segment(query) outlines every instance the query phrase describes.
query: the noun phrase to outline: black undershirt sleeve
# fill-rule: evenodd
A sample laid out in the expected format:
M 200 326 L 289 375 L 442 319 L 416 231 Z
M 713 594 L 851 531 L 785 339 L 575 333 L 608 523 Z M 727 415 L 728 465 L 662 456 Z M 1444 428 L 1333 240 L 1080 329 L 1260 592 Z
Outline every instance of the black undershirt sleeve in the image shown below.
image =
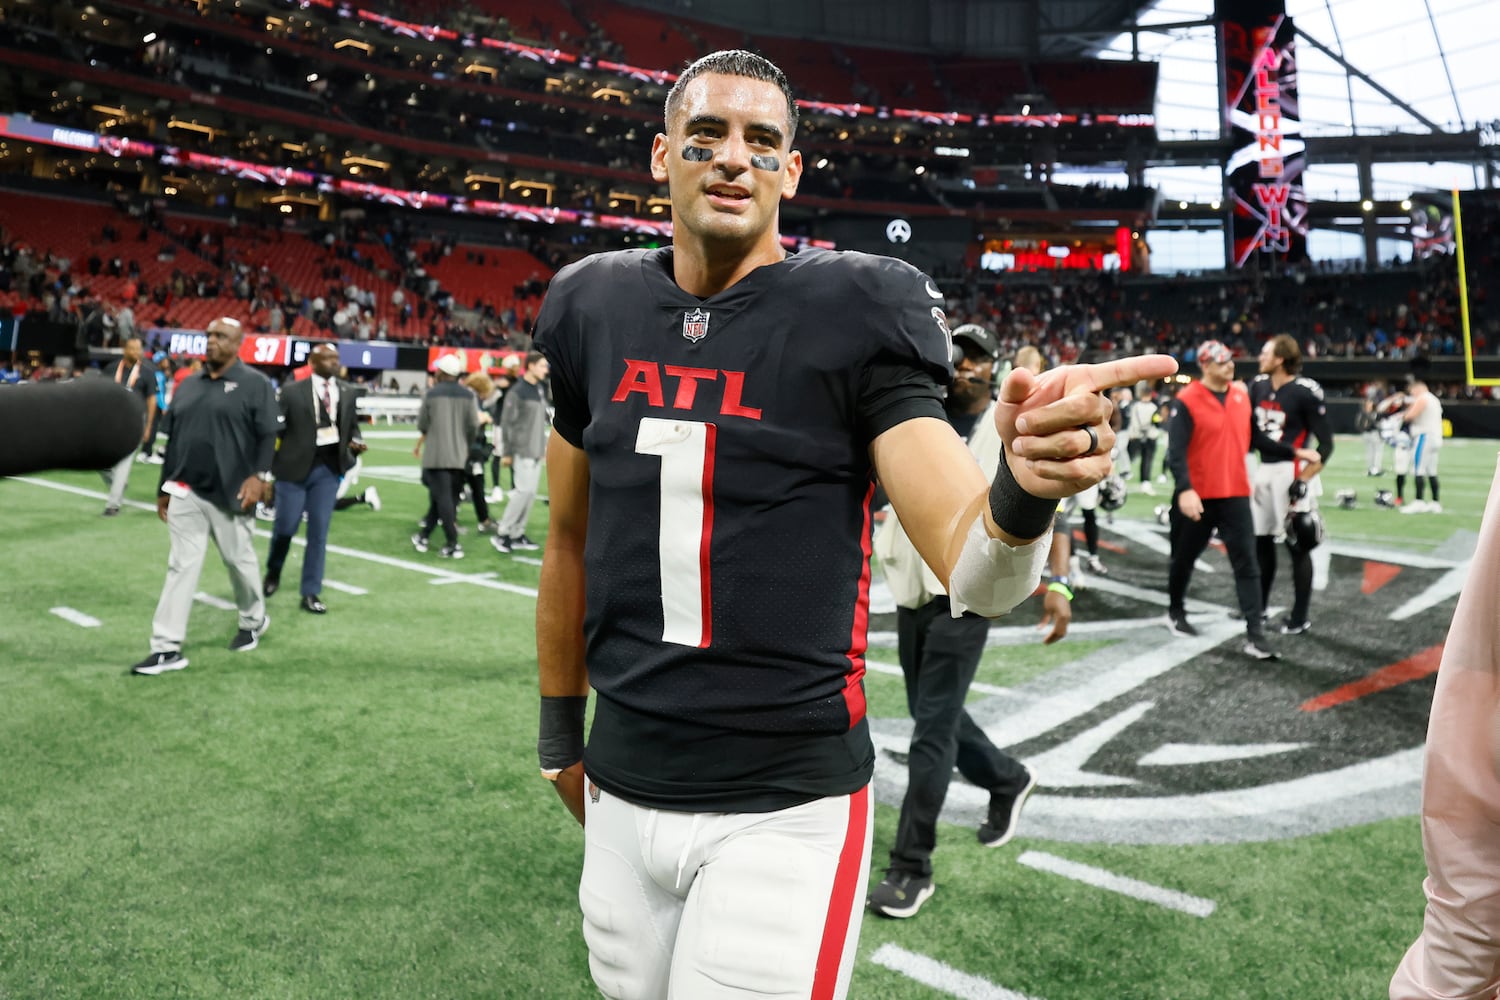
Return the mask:
M 1173 413 L 1168 426 L 1168 444 L 1167 463 L 1175 480 L 1174 492 L 1182 492 L 1193 488 L 1188 471 L 1187 452 L 1193 429 L 1193 421 L 1190 413 L 1186 406 L 1178 402 L 1173 408 Z

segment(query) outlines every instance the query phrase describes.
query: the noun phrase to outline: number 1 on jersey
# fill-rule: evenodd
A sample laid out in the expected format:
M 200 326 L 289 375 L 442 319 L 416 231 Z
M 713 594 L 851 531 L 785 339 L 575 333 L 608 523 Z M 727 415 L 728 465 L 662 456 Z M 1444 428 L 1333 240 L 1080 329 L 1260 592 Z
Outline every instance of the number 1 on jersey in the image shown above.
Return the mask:
M 712 622 L 710 552 L 713 522 L 713 486 L 716 426 L 705 422 L 649 417 L 641 418 L 635 452 L 660 457 L 660 516 L 659 545 L 663 622 L 663 641 L 701 648 L 710 646 Z

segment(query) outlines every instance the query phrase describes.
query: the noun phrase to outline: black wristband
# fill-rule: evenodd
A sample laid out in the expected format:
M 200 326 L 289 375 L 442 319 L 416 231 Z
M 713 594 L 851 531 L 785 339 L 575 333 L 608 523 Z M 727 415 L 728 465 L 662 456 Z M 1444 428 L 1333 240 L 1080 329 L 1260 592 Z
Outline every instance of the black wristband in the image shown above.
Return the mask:
M 537 748 L 541 770 L 545 771 L 562 770 L 580 761 L 583 757 L 585 717 L 587 696 L 542 696 L 540 703 L 540 718 Z
M 989 491 L 989 507 L 996 524 L 1005 532 L 1017 538 L 1032 540 L 1050 531 L 1059 501 L 1037 497 L 1025 491 L 1016 481 L 1008 466 L 1008 456 L 1002 445 L 996 472 Z

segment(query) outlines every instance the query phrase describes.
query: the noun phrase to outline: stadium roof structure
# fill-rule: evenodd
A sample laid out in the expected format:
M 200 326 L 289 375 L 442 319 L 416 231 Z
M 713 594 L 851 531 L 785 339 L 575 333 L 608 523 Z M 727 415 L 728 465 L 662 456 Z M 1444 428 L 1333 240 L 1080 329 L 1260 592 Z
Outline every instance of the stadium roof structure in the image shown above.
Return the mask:
M 1376 162 L 1431 163 L 1434 170 L 1411 172 L 1409 189 L 1489 186 L 1495 183 L 1494 147 L 1473 141 L 1480 129 L 1500 140 L 1500 77 L 1493 68 L 1500 55 L 1500 18 L 1493 17 L 1492 0 L 1285 0 L 1298 34 L 1298 76 L 1304 135 L 1321 141 L 1322 162 L 1353 164 L 1357 150 L 1337 144 L 1340 139 L 1374 140 Z M 630 5 L 731 25 L 755 33 L 795 35 L 851 44 L 925 50 L 932 53 L 1009 58 L 1137 58 L 1160 62 L 1156 123 L 1161 140 L 1217 142 L 1220 130 L 1213 0 L 784 0 L 748 6 L 735 0 L 626 0 Z M 1176 162 L 1193 162 L 1191 151 L 1183 150 Z M 1201 165 L 1214 159 L 1206 148 Z M 1382 145 L 1379 136 L 1398 137 Z

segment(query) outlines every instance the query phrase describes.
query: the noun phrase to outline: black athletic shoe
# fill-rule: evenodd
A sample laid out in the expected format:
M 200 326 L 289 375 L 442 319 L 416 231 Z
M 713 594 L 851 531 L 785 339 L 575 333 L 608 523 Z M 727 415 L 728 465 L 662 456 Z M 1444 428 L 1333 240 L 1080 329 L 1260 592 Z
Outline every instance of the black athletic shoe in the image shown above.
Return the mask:
M 258 646 L 258 640 L 265 632 L 269 625 L 269 616 L 265 615 L 257 626 L 251 629 L 239 629 L 227 647 L 232 651 L 241 652 L 253 650 Z
M 1008 842 L 1014 835 L 1018 818 L 1027 799 L 1036 786 L 1035 777 L 1028 769 L 1023 787 L 1013 796 L 999 796 L 992 794 L 987 820 L 978 828 L 977 837 L 981 844 L 988 847 L 999 847 Z
M 1195 637 L 1199 635 L 1199 631 L 1188 622 L 1185 613 L 1169 612 L 1167 624 L 1170 632 L 1175 636 L 1188 637 Z
M 867 907 L 878 915 L 894 918 L 908 918 L 915 915 L 925 901 L 933 895 L 935 888 L 931 878 L 910 873 L 888 870 L 886 876 L 867 897 Z
M 415 534 L 411 537 L 411 541 L 416 551 L 420 553 L 425 553 L 429 551 L 429 542 L 427 538 L 420 534 Z
M 1304 620 L 1300 622 L 1294 622 L 1289 618 L 1282 620 L 1279 629 L 1280 633 L 1284 635 L 1298 635 L 1306 633 L 1310 630 L 1311 624 L 1309 620 Z
M 464 550 L 460 544 L 456 544 L 451 546 L 443 546 L 439 551 L 440 558 L 459 559 L 464 558 Z
M 154 676 L 165 672 L 179 670 L 187 666 L 189 661 L 178 651 L 156 652 L 132 667 L 129 673 L 139 676 Z
M 511 548 L 516 551 L 535 551 L 540 549 L 539 544 L 530 539 L 524 534 L 517 536 L 512 536 L 507 540 Z

